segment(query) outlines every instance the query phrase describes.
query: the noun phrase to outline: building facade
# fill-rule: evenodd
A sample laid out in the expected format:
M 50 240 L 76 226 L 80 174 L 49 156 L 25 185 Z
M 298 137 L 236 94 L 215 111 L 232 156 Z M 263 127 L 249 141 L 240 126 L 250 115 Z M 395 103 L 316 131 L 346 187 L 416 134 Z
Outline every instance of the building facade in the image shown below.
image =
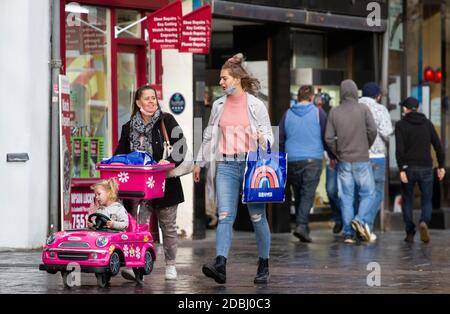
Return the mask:
M 383 89 L 383 104 L 388 108 L 394 125 L 401 117 L 400 100 L 410 95 L 418 97 L 422 105 L 421 110 L 434 122 L 446 150 L 448 166 L 449 154 L 448 140 L 449 132 L 448 95 L 450 91 L 447 66 L 450 55 L 449 49 L 450 2 L 437 0 L 339 1 L 307 1 L 217 0 L 211 2 L 213 6 L 213 32 L 211 53 L 204 59 L 197 61 L 205 68 L 206 96 L 206 107 L 195 111 L 195 116 L 207 118 L 209 110 L 208 105 L 221 94 L 218 85 L 218 75 L 221 66 L 233 53 L 242 52 L 247 58 L 248 69 L 261 79 L 262 87 L 260 96 L 265 100 L 273 125 L 277 125 L 283 112 L 287 109 L 299 86 L 303 84 L 313 84 L 317 92 L 327 92 L 331 97 L 331 106 L 339 105 L 339 84 L 343 79 L 352 78 L 360 89 L 366 81 L 377 81 Z M 399 209 L 400 182 L 395 157 L 395 142 L 392 137 L 389 147 L 385 200 L 379 222 L 382 228 L 388 230 L 395 227 L 389 220 L 401 220 Z M 269 224 L 274 232 L 290 232 L 290 226 L 288 222 L 293 212 L 291 203 L 287 202 L 283 205 L 268 205 Z M 329 219 L 324 174 L 318 187 L 313 219 Z M 435 182 L 433 201 L 435 209 L 449 207 L 449 177 L 442 183 Z M 249 219 L 238 215 L 236 227 L 246 230 L 252 229 Z M 432 80 L 425 81 L 424 72 L 429 66 L 435 75 Z M 200 204 L 202 194 L 200 190 L 196 201 Z M 415 208 L 420 208 L 418 196 L 415 202 Z M 239 212 L 246 216 L 245 210 Z
M 221 0 L 211 1 L 190 0 L 182 1 L 184 15 L 206 3 L 213 7 L 213 32 L 209 55 L 184 54 L 174 50 L 153 51 L 149 49 L 144 23 L 131 24 L 173 1 L 115 0 L 82 0 L 78 1 L 52 0 L 14 1 L 8 0 L 0 2 L 0 22 L 2 33 L 0 40 L 0 127 L 1 175 L 0 196 L 2 220 L 0 224 L 0 248 L 36 248 L 41 246 L 47 234 L 62 227 L 58 196 L 55 200 L 54 183 L 59 185 L 58 174 L 51 170 L 56 162 L 52 154 L 52 110 L 57 102 L 57 88 L 52 81 L 52 67 L 69 78 L 71 87 L 72 159 L 71 180 L 73 216 L 66 227 L 81 227 L 85 217 L 90 185 L 99 177 L 93 166 L 97 160 L 112 154 L 119 138 L 121 125 L 129 119 L 133 91 L 142 84 L 150 83 L 159 90 L 163 109 L 171 112 L 167 102 L 176 93 L 182 94 L 186 104 L 184 111 L 176 116 L 195 154 L 201 142 L 201 133 L 207 121 L 213 100 L 222 93 L 218 85 L 220 68 L 224 61 L 238 51 L 247 57 L 247 66 L 262 82 L 261 96 L 267 105 L 272 123 L 275 127 L 301 84 L 311 84 L 331 96 L 332 105 L 338 105 L 340 81 L 352 77 L 360 88 L 368 80 L 378 81 L 383 88 L 383 103 L 389 110 L 394 123 L 401 118 L 398 102 L 411 94 L 418 97 L 422 105 L 421 109 L 434 123 L 445 147 L 448 167 L 450 158 L 448 142 L 450 133 L 448 65 L 450 61 L 450 0 L 308 1 Z M 186 201 L 178 207 L 179 235 L 202 239 L 205 235 L 205 184 L 193 184 L 190 175 L 182 178 Z M 396 199 L 400 192 L 393 139 L 389 149 L 389 161 L 383 219 L 396 215 Z M 290 232 L 291 204 L 287 201 L 285 205 L 268 205 L 269 222 L 273 232 Z M 436 183 L 434 202 L 435 209 L 449 207 L 449 176 L 442 183 Z M 323 177 L 316 197 L 317 219 L 328 219 Z M 251 229 L 245 210 L 240 210 L 236 224 L 237 229 Z M 59 23 L 54 24 L 51 13 L 57 3 L 59 8 Z M 59 48 L 60 62 L 51 55 L 55 45 Z M 51 38 L 56 26 L 60 36 Z
M 0 23 L 2 30 L 0 40 L 0 115 L 0 149 L 2 157 L 0 164 L 1 181 L 0 190 L 1 214 L 3 218 L 0 223 L 0 247 L 25 248 L 40 247 L 45 239 L 48 227 L 49 181 L 49 131 L 50 117 L 49 113 L 50 93 L 49 49 L 50 35 L 50 2 L 45 0 L 35 1 L 3 1 L 0 5 Z M 27 153 L 29 161 L 24 162 L 7 162 L 7 154 Z
M 133 93 L 141 85 L 149 83 L 157 89 L 163 110 L 171 112 L 168 102 L 172 95 L 181 94 L 185 101 L 185 109 L 174 114 L 188 141 L 188 146 L 192 145 L 193 102 L 192 71 L 192 54 L 173 50 L 155 51 L 149 49 L 146 22 L 140 19 L 171 2 L 166 0 L 152 1 L 137 0 L 129 1 L 93 1 L 39 0 L 35 1 L 3 1 L 0 5 L 2 35 L 0 39 L 1 71 L 1 123 L 0 148 L 5 161 L 1 163 L 0 170 L 4 179 L 0 187 L 1 212 L 5 219 L 0 224 L 0 248 L 38 248 L 43 244 L 48 233 L 65 228 L 79 228 L 84 226 L 88 208 L 93 196 L 89 187 L 97 180 L 99 175 L 95 170 L 95 163 L 106 157 L 111 156 L 117 144 L 121 127 L 130 117 Z M 73 210 L 68 216 L 61 212 L 59 169 L 59 153 L 58 117 L 52 117 L 53 110 L 58 108 L 58 85 L 52 79 L 52 69 L 69 78 L 71 107 L 71 190 L 70 199 Z M 181 179 L 187 200 L 179 206 L 177 221 L 180 236 L 191 237 L 193 232 L 192 180 L 188 175 Z M 182 2 L 184 15 L 192 11 L 194 3 L 190 0 Z M 139 22 L 130 28 L 124 29 L 135 22 Z M 56 150 L 51 139 L 56 140 Z

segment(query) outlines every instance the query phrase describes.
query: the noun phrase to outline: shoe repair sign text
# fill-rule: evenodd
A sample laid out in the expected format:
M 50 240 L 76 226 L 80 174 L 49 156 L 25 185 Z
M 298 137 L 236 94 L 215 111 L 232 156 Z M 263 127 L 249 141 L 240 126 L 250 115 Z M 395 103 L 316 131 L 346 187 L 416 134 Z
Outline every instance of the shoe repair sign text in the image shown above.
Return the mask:
M 212 13 L 211 6 L 207 4 L 191 12 L 182 17 L 182 6 L 181 1 L 176 1 L 152 13 L 147 16 L 150 47 L 150 49 L 177 49 L 181 52 L 195 53 L 200 54 L 208 54 L 210 45 L 212 28 L 211 24 L 212 18 Z

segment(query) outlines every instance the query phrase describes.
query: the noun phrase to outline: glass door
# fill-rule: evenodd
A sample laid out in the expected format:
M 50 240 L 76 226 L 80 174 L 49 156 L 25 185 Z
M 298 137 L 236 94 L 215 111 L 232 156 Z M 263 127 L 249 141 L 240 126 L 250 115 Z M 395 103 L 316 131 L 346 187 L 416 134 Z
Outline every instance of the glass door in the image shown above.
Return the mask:
M 126 51 L 132 49 L 125 49 L 122 46 L 122 51 L 119 51 L 117 57 L 117 90 L 118 104 L 117 108 L 118 122 L 118 133 L 120 137 L 122 125 L 126 123 L 130 119 L 133 103 L 134 92 L 137 88 L 137 74 L 138 68 L 137 63 L 137 54 L 133 51 Z
M 145 63 L 145 49 L 144 47 L 125 45 L 121 45 L 118 47 L 117 60 L 117 115 L 118 119 L 117 128 L 118 136 L 120 136 L 122 125 L 129 121 L 133 108 L 134 94 L 138 87 L 145 83 L 145 77 L 146 65 L 140 63 Z M 141 54 L 144 54 L 144 58 L 143 60 Z

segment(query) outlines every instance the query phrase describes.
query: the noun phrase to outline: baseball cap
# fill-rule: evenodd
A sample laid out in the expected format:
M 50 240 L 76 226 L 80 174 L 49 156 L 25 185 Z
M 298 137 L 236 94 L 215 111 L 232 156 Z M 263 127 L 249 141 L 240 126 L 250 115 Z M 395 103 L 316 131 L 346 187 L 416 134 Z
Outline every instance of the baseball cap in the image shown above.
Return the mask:
M 381 91 L 379 85 L 374 82 L 369 82 L 365 84 L 362 89 L 362 96 L 365 97 L 371 97 L 373 98 L 381 94 Z
M 419 107 L 419 103 L 417 99 L 413 97 L 409 97 L 405 99 L 400 103 L 400 106 L 403 106 L 409 109 L 418 109 Z

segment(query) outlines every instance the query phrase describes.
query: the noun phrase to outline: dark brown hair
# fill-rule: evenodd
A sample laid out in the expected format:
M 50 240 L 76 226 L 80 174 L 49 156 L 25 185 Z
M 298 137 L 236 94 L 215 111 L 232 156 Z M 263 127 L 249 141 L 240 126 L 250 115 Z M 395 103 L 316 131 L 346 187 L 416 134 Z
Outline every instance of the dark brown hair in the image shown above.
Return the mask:
M 299 102 L 304 101 L 309 101 L 312 99 L 310 98 L 314 96 L 314 91 L 313 86 L 309 85 L 304 85 L 300 87 L 297 94 L 297 99 Z
M 134 116 L 140 109 L 137 104 L 137 101 L 141 98 L 144 91 L 147 90 L 153 90 L 155 94 L 158 108 L 160 109 L 160 105 L 159 105 L 157 93 L 156 89 L 151 86 L 147 84 L 138 88 L 135 93 L 134 100 L 132 105 L 133 107 L 131 117 L 135 117 Z
M 242 65 L 244 61 L 244 57 L 242 53 L 238 53 L 233 56 L 226 61 L 222 67 L 222 70 L 228 70 L 230 75 L 234 78 L 239 78 L 241 81 L 241 85 L 244 91 L 256 96 L 260 88 L 260 84 L 259 80 L 250 75 Z

